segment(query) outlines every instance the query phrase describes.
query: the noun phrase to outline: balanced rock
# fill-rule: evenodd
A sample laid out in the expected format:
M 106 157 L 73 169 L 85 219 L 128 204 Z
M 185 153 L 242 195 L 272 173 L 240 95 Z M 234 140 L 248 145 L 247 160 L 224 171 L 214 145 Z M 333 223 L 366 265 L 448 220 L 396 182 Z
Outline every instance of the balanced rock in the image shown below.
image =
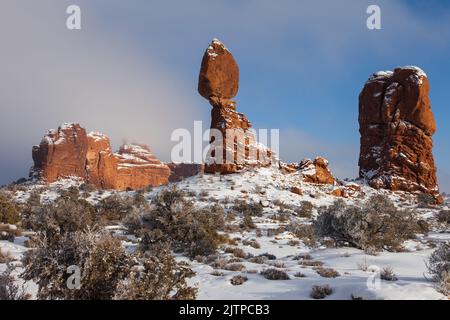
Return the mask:
M 210 173 L 235 173 L 246 167 L 271 165 L 272 151 L 257 143 L 255 131 L 251 129 L 251 123 L 244 114 L 237 112 L 235 100 L 230 100 L 237 94 L 239 85 L 239 71 L 237 63 L 229 51 L 219 40 L 214 39 L 203 56 L 199 78 L 198 91 L 204 98 L 208 99 L 213 108 L 211 112 L 211 146 L 208 158 L 206 159 L 205 172 Z
M 212 97 L 230 99 L 237 95 L 239 84 L 239 71 L 238 66 L 234 58 L 228 49 L 217 39 L 213 39 L 213 40 L 209 47 L 207 48 L 202 60 L 198 86 L 198 90 L 201 95 L 208 100 Z
M 147 146 L 141 145 L 126 145 L 121 147 L 118 153 L 113 153 L 109 138 L 101 133 L 93 132 L 87 134 L 85 129 L 78 124 L 69 123 L 63 125 L 56 130 L 50 130 L 41 141 L 40 146 L 33 146 L 33 155 L 34 165 L 31 171 L 32 176 L 37 176 L 48 183 L 50 183 L 62 178 L 77 177 L 101 189 L 114 189 L 118 190 L 139 189 L 149 186 L 157 186 L 168 183 L 170 172 L 169 167 L 162 163 L 152 154 Z
M 428 95 L 429 89 L 429 83 L 426 75 L 419 67 L 407 67 L 397 68 L 393 71 L 379 72 L 372 75 L 366 83 L 359 97 L 359 120 L 361 139 L 360 155 L 359 159 L 360 177 L 367 179 L 370 185 L 375 188 L 383 188 L 392 190 L 417 191 L 434 195 L 438 198 L 439 193 L 436 176 L 436 169 L 432 153 L 433 142 L 432 137 L 436 130 L 436 126 Z

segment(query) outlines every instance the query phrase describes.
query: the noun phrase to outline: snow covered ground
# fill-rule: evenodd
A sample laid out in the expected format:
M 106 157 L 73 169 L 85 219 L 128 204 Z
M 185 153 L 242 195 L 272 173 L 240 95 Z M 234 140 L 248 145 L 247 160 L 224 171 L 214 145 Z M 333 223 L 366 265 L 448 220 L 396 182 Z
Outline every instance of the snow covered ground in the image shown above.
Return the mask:
M 176 184 L 179 189 L 186 190 L 198 206 L 209 205 L 213 202 L 220 202 L 227 208 L 237 199 L 265 204 L 263 216 L 254 218 L 257 229 L 250 231 L 240 231 L 228 234 L 230 238 L 236 238 L 236 246 L 255 256 L 268 253 L 277 257 L 261 264 L 253 263 L 243 258 L 241 262 L 246 269 L 239 271 L 218 270 L 205 263 L 179 256 L 178 259 L 188 261 L 196 273 L 195 277 L 190 280 L 190 284 L 195 284 L 199 289 L 198 299 L 310 299 L 311 286 L 329 284 L 333 289 L 333 293 L 325 299 L 447 299 L 443 295 L 436 291 L 433 283 L 426 278 L 427 269 L 425 263 L 432 250 L 432 245 L 444 241 L 450 241 L 450 230 L 441 230 L 424 235 L 405 243 L 406 252 L 381 252 L 377 255 L 369 255 L 360 250 L 348 247 L 330 248 L 323 246 L 311 247 L 301 241 L 287 231 L 277 234 L 271 234 L 266 231 L 276 229 L 284 223 L 270 218 L 279 211 L 279 201 L 291 205 L 299 205 L 303 201 L 310 201 L 314 206 L 313 217 L 317 212 L 318 207 L 332 204 L 337 198 L 329 194 L 337 187 L 315 185 L 302 182 L 299 173 L 285 174 L 274 168 L 261 168 L 238 174 L 225 176 L 201 175 L 186 179 Z M 347 203 L 359 203 L 374 194 L 386 194 L 398 205 L 404 207 L 414 207 L 415 196 L 400 192 L 396 193 L 380 190 L 375 190 L 357 181 L 342 183 L 349 185 L 358 185 L 360 190 L 352 196 L 344 199 Z M 23 253 L 26 249 L 24 245 L 25 237 L 17 237 L 14 243 L 0 240 L 0 247 L 3 252 L 7 251 L 15 258 L 17 265 Z M 305 260 L 322 263 L 324 268 L 333 268 L 340 275 L 334 278 L 321 277 L 314 266 L 302 265 Z M 267 280 L 259 272 L 272 267 L 286 271 L 290 280 Z M 56 197 L 59 189 L 74 184 L 61 182 L 47 187 L 42 197 L 42 201 L 50 201 Z M 380 280 L 380 271 L 387 266 L 393 269 L 398 281 Z M 93 203 L 112 194 L 110 192 L 92 192 L 87 199 Z M 248 280 L 241 285 L 235 286 L 230 283 L 230 279 L 237 275 L 247 276 Z M 425 220 L 436 214 L 435 209 L 420 209 L 420 213 Z M 150 201 L 153 196 L 165 187 L 159 187 L 145 193 L 145 197 Z M 27 191 L 18 191 L 16 195 L 17 201 L 27 201 Z M 245 240 L 254 240 L 260 245 L 259 249 L 244 244 Z M 34 295 L 36 291 L 36 284 L 28 283 L 28 291 Z M 302 195 L 291 192 L 292 186 L 302 189 Z M 223 247 L 219 254 L 226 258 L 231 258 L 232 254 L 224 252 Z M 308 224 L 308 218 L 295 218 Z M 310 255 L 305 259 L 299 259 L 298 255 Z M 5 270 L 5 264 L 0 264 L 0 271 Z M 133 246 L 133 240 L 125 245 Z M 295 277 L 300 272 L 304 277 Z

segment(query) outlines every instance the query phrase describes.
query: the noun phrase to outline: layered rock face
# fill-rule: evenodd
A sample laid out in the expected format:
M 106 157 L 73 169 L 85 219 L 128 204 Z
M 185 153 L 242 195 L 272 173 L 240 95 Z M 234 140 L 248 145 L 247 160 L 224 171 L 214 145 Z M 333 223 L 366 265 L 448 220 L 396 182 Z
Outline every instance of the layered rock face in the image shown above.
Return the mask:
M 79 124 L 66 124 L 55 130 L 50 130 L 38 146 L 33 147 L 33 154 L 34 166 L 32 170 L 32 175 L 37 175 L 49 184 L 61 178 L 72 177 L 78 177 L 99 188 L 120 190 L 139 189 L 149 186 L 157 186 L 168 183 L 170 172 L 169 167 L 162 163 L 152 154 L 146 145 L 126 145 L 121 147 L 118 153 L 113 153 L 111 147 L 109 138 L 101 133 L 86 133 L 85 129 L 81 128 Z
M 272 152 L 265 147 L 257 143 L 255 133 L 251 128 L 251 124 L 244 114 L 237 112 L 236 103 L 232 98 L 237 94 L 239 86 L 239 71 L 238 66 L 234 58 L 227 48 L 219 40 L 214 39 L 204 54 L 199 77 L 198 90 L 201 95 L 209 101 L 213 108 L 211 112 L 211 150 L 205 166 L 205 172 L 212 173 L 218 172 L 224 174 L 237 172 L 247 166 L 271 165 Z
M 359 97 L 359 121 L 361 138 L 360 159 L 359 157 L 360 177 L 367 179 L 373 188 L 384 188 L 392 190 L 418 191 L 438 196 L 438 188 L 436 176 L 436 170 L 432 153 L 433 142 L 432 137 L 436 130 L 436 126 L 428 95 L 429 89 L 429 84 L 426 74 L 420 69 L 416 67 L 404 67 L 396 69 L 392 72 L 378 72 L 372 75 L 366 83 Z
M 149 186 L 157 186 L 167 184 L 170 174 L 170 170 L 168 166 L 160 162 L 150 151 L 149 147 L 145 145 L 123 145 L 115 155 L 118 159 L 117 178 L 115 189 L 121 190 L 132 189 L 140 189 Z
M 43 179 L 51 182 L 56 180 L 60 177 L 76 176 L 86 178 L 86 156 L 88 148 L 88 142 L 85 129 L 78 124 L 64 124 L 56 130 L 49 130 L 42 140 L 39 146 L 34 146 L 32 150 L 32 155 L 34 163 L 34 168 L 39 170 Z

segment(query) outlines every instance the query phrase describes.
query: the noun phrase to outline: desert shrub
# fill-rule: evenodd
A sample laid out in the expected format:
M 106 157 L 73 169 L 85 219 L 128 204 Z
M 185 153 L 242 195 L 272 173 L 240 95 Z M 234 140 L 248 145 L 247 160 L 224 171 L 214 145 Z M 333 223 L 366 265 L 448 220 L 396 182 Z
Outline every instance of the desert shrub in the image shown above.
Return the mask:
M 330 278 L 335 278 L 341 275 L 338 272 L 332 268 L 317 267 L 314 269 L 321 277 Z
M 15 224 L 19 222 L 20 220 L 20 212 L 18 207 L 16 203 L 13 201 L 11 199 L 6 193 L 2 192 L 0 192 L 0 223 Z
M 442 223 L 450 224 L 450 210 L 441 210 L 437 215 L 437 220 Z
M 436 202 L 436 200 L 432 195 L 423 193 L 417 196 L 417 201 L 419 209 L 420 208 L 429 208 L 434 206 Z
M 253 216 L 261 216 L 263 212 L 263 207 L 260 203 L 254 202 L 250 202 L 242 200 L 236 199 L 232 208 L 234 210 L 244 215 Z
M 241 228 L 248 230 L 255 229 L 256 227 L 255 222 L 254 224 L 252 216 L 248 214 L 244 214 L 244 216 L 240 225 Z
M 323 299 L 328 296 L 332 294 L 333 290 L 329 285 L 314 285 L 312 288 L 311 295 L 310 293 L 311 298 L 316 299 Z
M 228 263 L 222 268 L 225 270 L 237 272 L 238 271 L 242 271 L 246 268 L 245 267 L 242 263 Z
M 380 277 L 382 280 L 389 281 L 396 281 L 397 279 L 397 278 L 392 268 L 390 267 L 386 267 L 382 269 L 380 273 Z
M 225 249 L 225 253 L 230 253 L 234 255 L 236 257 L 244 259 L 248 256 L 247 255 L 244 250 L 240 249 L 242 248 L 230 247 L 228 247 Z
M 38 299 L 96 299 L 111 299 L 115 291 L 118 281 L 127 275 L 130 259 L 119 241 L 107 234 L 97 233 L 87 230 L 66 233 L 52 239 L 42 235 L 36 240 L 37 248 L 27 251 L 23 260 L 25 269 L 22 276 L 25 280 L 34 280 L 38 286 Z M 82 287 L 78 290 L 72 290 L 68 288 L 67 283 L 71 273 L 66 271 L 69 266 L 77 266 L 81 272 L 80 282 Z
M 195 208 L 192 202 L 188 201 L 184 198 L 184 194 L 180 190 L 172 188 L 164 190 L 157 195 L 153 200 L 153 207 L 148 213 L 143 216 L 143 222 L 147 229 L 144 241 L 142 241 L 141 246 L 144 251 L 148 243 L 163 240 L 170 243 L 176 252 L 183 252 L 192 258 L 198 255 L 209 255 L 215 252 L 219 244 L 225 241 L 225 237 L 220 235 L 218 231 L 224 227 L 224 212 L 223 207 L 217 204 L 208 207 L 200 208 Z
M 437 287 L 439 291 L 446 295 L 450 295 L 450 243 L 443 243 L 431 254 L 426 264 L 428 271 L 431 276 L 433 281 L 437 282 Z
M 260 254 L 259 256 L 264 257 L 268 260 L 275 260 L 278 258 L 274 255 L 269 253 L 262 253 L 264 254 Z
M 125 217 L 132 212 L 135 203 L 134 198 L 122 196 L 118 194 L 114 194 L 110 196 L 101 200 L 96 206 L 100 217 L 104 219 L 114 221 L 121 220 Z
M 323 266 L 324 263 L 322 261 L 310 260 L 301 260 L 297 263 L 300 265 L 308 267 L 319 267 Z
M 170 252 L 170 246 L 166 244 L 162 244 L 153 247 L 151 252 L 145 252 L 139 259 L 139 264 L 133 268 L 129 276 L 118 285 L 117 292 L 114 298 L 120 300 L 182 300 L 195 299 L 197 292 L 197 288 L 188 286 L 186 280 L 195 275 L 186 262 L 177 262 Z
M 247 281 L 248 281 L 248 278 L 246 276 L 238 275 L 230 279 L 230 283 L 235 286 L 237 285 L 241 285 Z
M 310 254 L 304 253 L 302 254 L 300 254 L 294 257 L 293 260 L 312 260 L 312 256 Z
M 280 261 L 270 261 L 268 264 L 273 267 L 278 268 L 285 268 L 285 266 L 284 262 Z
M 5 251 L 0 249 L 0 263 L 8 263 L 13 260 L 12 259 L 12 258 L 9 252 L 10 251 Z
M 250 239 L 252 240 L 244 240 L 242 241 L 243 245 L 250 246 L 256 249 L 259 249 L 261 247 L 259 243 L 254 239 Z
M 294 277 L 298 278 L 302 278 L 307 276 L 301 272 L 296 272 L 294 275 Z
M 356 206 L 349 206 L 341 199 L 334 202 L 334 204 L 328 207 L 323 207 L 319 209 L 319 215 L 317 219 L 314 223 L 314 229 L 318 236 L 323 237 L 329 237 L 338 243 L 343 244 L 347 243 L 355 247 L 364 249 L 368 248 L 394 250 L 400 250 L 402 242 L 408 239 L 415 238 L 415 234 L 423 231 L 418 222 L 417 216 L 413 211 L 397 209 L 393 203 L 388 198 L 384 196 L 377 195 L 372 197 L 360 207 Z
M 296 222 L 292 222 L 286 226 L 286 230 L 292 232 L 295 236 L 303 241 L 306 245 L 310 246 L 314 246 L 316 243 L 316 238 L 315 231 L 312 225 L 308 224 L 303 224 Z
M 0 301 L 22 300 L 26 300 L 30 299 L 30 295 L 25 292 L 24 286 L 20 286 L 15 283 L 15 279 L 12 273 L 14 269 L 11 265 L 8 265 L 5 271 L 0 274 Z
M 137 236 L 141 236 L 142 235 L 143 223 L 142 218 L 143 220 L 143 213 L 140 209 L 135 208 L 130 212 L 122 219 L 122 223 L 130 234 L 133 234 Z
M 251 257 L 248 261 L 252 263 L 259 264 L 264 264 L 266 261 L 268 259 L 262 256 L 254 256 L 256 257 Z
M 307 201 L 302 201 L 298 207 L 294 210 L 297 214 L 299 217 L 310 218 L 312 217 L 313 208 L 314 208 L 313 204 L 311 202 Z
M 269 268 L 262 271 L 261 274 L 263 277 L 269 280 L 288 280 L 290 279 L 288 274 L 284 271 L 273 268 Z
M 226 258 L 220 257 L 216 259 L 215 259 L 213 263 L 210 265 L 215 269 L 224 269 L 227 264 L 228 264 L 228 260 Z
M 95 208 L 85 200 L 79 198 L 79 194 L 67 191 L 54 201 L 54 202 L 42 205 L 35 198 L 31 203 L 27 203 L 26 207 L 22 215 L 22 222 L 24 227 L 43 234 L 48 238 L 61 234 L 82 230 L 97 223 Z

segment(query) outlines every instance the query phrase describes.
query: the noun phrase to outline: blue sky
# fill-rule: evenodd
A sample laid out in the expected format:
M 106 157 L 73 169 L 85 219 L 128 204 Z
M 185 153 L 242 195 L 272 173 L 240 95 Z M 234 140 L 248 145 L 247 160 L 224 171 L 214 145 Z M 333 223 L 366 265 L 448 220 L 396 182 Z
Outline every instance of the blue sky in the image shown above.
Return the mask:
M 298 161 L 305 157 L 326 156 L 339 177 L 356 177 L 359 148 L 359 136 L 357 119 L 358 95 L 370 73 L 405 65 L 418 65 L 428 74 L 431 87 L 430 97 L 437 122 L 434 151 L 442 190 L 450 191 L 449 111 L 450 91 L 450 1 L 377 1 L 345 0 L 341 1 L 193 0 L 188 1 L 100 0 L 57 1 L 5 0 L 0 3 L 0 35 L 3 39 L 4 57 L 0 64 L 0 106 L 2 113 L 0 121 L 0 144 L 4 152 L 0 155 L 0 184 L 26 175 L 31 162 L 31 145 L 37 144 L 46 130 L 66 121 L 77 121 L 91 130 L 98 130 L 110 135 L 115 146 L 125 140 L 134 139 L 148 143 L 159 157 L 167 161 L 171 150 L 170 132 L 177 127 L 191 128 L 193 120 L 204 120 L 208 126 L 210 106 L 197 92 L 197 78 L 202 54 L 212 38 L 217 37 L 231 50 L 240 66 L 240 90 L 237 98 L 238 110 L 246 114 L 256 128 L 279 128 L 281 132 L 281 158 L 287 161 Z M 65 7 L 75 3 L 82 8 L 82 31 L 65 30 Z M 367 30 L 366 24 L 368 4 L 379 4 L 382 15 L 382 30 Z

